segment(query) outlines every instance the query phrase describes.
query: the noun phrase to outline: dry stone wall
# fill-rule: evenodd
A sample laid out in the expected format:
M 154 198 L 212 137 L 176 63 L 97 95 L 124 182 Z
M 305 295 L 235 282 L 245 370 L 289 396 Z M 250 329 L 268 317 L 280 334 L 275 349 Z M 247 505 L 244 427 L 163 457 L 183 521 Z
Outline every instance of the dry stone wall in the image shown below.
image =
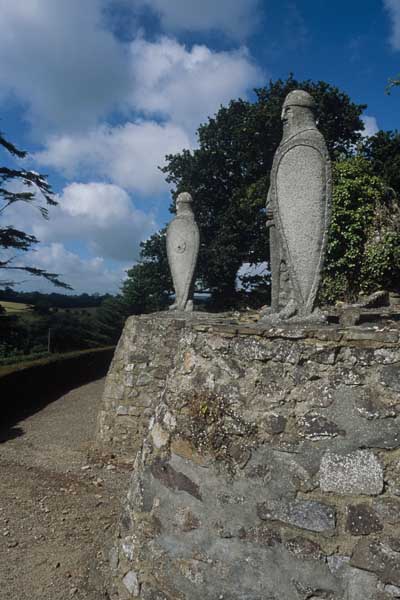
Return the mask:
M 112 598 L 154 600 L 387 600 L 400 597 L 400 363 L 399 328 L 394 324 L 372 327 L 270 328 L 202 317 L 171 317 L 164 314 L 129 319 L 109 374 L 98 431 L 99 448 L 131 461 L 136 454 L 132 479 L 112 559 L 114 586 Z
M 104 457 L 108 456 L 131 465 L 147 431 L 149 419 L 162 396 L 167 376 L 173 367 L 176 350 L 181 331 L 185 326 L 185 321 L 176 319 L 162 318 L 165 313 L 161 313 L 158 317 L 131 317 L 126 324 L 113 358 L 106 381 L 102 406 L 98 418 L 96 439 L 98 450 Z

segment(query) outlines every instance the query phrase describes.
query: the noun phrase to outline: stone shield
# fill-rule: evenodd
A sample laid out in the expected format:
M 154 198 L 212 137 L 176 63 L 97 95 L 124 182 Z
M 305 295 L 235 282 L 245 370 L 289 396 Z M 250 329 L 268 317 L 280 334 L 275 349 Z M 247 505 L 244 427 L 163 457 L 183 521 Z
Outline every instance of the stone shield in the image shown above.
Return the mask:
M 193 280 L 199 249 L 199 229 L 193 217 L 186 215 L 184 216 L 178 216 L 168 225 L 167 240 L 167 253 L 176 296 L 177 309 L 185 310 L 185 305 L 188 298 Z
M 321 277 L 329 224 L 331 203 L 331 173 L 330 160 L 324 143 L 294 140 L 278 151 L 272 171 L 272 200 L 275 208 L 276 222 L 288 259 L 288 265 L 294 291 L 300 314 L 306 315 L 312 313 Z

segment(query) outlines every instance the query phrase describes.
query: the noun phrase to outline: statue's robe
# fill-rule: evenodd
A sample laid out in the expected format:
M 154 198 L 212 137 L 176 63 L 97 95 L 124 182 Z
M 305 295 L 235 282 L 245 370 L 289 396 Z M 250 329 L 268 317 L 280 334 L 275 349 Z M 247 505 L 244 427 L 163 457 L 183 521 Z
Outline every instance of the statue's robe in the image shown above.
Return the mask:
M 175 302 L 169 309 L 182 310 L 192 310 L 192 302 L 188 303 L 193 293 L 193 282 L 199 250 L 199 229 L 194 219 L 193 211 L 188 211 L 182 214 L 178 214 L 170 223 L 167 230 L 167 254 L 175 292 Z
M 274 312 L 288 299 L 295 301 L 297 313 L 302 316 L 310 315 L 313 311 L 320 281 L 326 247 L 331 205 L 331 166 L 329 156 L 323 136 L 316 127 L 304 129 L 283 141 L 276 152 L 271 173 L 271 184 L 269 192 L 269 204 L 273 217 L 273 224 L 270 231 L 271 247 L 272 287 L 272 308 Z M 289 290 L 284 287 L 282 270 L 287 268 L 289 279 Z

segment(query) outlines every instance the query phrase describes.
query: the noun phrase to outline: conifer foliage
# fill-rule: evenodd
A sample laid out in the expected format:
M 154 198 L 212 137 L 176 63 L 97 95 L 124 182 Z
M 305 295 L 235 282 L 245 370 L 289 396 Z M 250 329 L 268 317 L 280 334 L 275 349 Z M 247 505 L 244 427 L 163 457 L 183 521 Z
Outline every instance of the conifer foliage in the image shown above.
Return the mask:
M 48 218 L 48 207 L 57 205 L 52 189 L 45 176 L 30 170 L 26 170 L 5 165 L 0 166 L 0 272 L 5 274 L 0 277 L 0 287 L 12 286 L 16 283 L 11 273 L 24 272 L 30 275 L 43 277 L 58 287 L 71 289 L 69 285 L 61 281 L 57 274 L 46 271 L 46 270 L 23 264 L 19 260 L 21 252 L 26 252 L 39 242 L 36 237 L 16 228 L 11 224 L 7 224 L 7 209 L 13 205 L 21 202 L 35 206 L 44 218 Z M 17 159 L 22 159 L 26 157 L 26 152 L 19 149 L 0 133 L 0 145 L 7 154 Z

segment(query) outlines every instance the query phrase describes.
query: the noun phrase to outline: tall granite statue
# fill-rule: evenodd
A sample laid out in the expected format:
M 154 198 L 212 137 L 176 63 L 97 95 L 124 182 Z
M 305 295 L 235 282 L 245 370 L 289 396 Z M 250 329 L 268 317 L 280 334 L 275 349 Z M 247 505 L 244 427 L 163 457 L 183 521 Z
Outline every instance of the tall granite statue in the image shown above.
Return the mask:
M 267 202 L 267 225 L 270 235 L 271 274 L 272 286 L 271 307 L 264 316 L 262 320 L 283 321 L 293 317 L 309 320 L 323 318 L 315 305 L 324 259 L 330 218 L 331 198 L 331 166 L 328 151 L 323 137 L 317 128 L 314 115 L 315 104 L 311 95 L 303 90 L 296 90 L 289 93 L 284 102 L 281 116 L 283 123 L 283 136 L 274 158 Z
M 193 302 L 192 298 L 195 269 L 197 261 L 199 249 L 199 230 L 194 218 L 192 207 L 192 196 L 188 193 L 184 192 L 179 195 L 176 202 L 176 208 L 177 212 L 176 216 L 169 225 L 167 231 L 167 252 L 169 265 L 173 281 L 175 292 L 175 302 L 170 306 L 170 310 L 188 311 L 189 312 L 193 310 Z

